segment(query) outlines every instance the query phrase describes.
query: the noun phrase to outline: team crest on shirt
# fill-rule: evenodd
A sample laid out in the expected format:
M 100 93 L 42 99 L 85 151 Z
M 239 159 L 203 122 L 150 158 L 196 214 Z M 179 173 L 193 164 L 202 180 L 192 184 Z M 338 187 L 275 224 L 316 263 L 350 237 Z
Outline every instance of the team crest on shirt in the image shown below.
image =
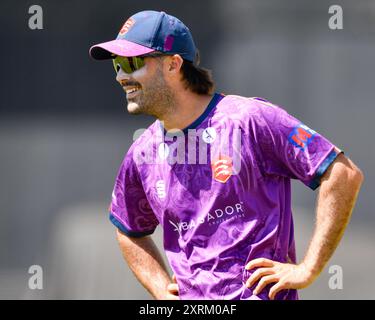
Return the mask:
M 212 170 L 213 174 L 213 178 L 217 181 L 223 183 L 227 182 L 233 172 L 233 163 L 231 158 L 230 157 L 221 155 L 219 158 L 211 163 Z

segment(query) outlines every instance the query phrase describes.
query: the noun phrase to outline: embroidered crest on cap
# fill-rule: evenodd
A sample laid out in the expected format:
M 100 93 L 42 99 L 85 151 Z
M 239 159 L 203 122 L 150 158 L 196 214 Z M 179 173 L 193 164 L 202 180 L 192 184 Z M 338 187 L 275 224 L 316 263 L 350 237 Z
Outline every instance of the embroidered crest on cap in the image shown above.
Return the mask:
M 135 21 L 133 18 L 129 18 L 124 24 L 121 29 L 119 33 L 119 35 L 123 35 L 128 32 L 130 28 L 134 25 Z

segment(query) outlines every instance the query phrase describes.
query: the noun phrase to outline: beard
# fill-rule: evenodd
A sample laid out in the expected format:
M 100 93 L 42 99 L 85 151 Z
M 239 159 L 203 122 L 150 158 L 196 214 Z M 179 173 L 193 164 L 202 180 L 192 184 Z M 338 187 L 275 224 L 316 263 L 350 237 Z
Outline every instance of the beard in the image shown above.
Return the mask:
M 141 86 L 138 82 L 133 84 L 138 85 L 142 88 L 139 93 L 136 97 L 132 98 L 127 98 L 128 103 L 127 108 L 128 112 L 133 115 L 138 114 L 144 114 L 153 116 L 157 118 L 162 118 L 164 114 L 170 113 L 173 109 L 175 104 L 175 100 L 174 95 L 171 89 L 166 82 L 163 75 L 160 65 L 156 71 L 154 77 Z

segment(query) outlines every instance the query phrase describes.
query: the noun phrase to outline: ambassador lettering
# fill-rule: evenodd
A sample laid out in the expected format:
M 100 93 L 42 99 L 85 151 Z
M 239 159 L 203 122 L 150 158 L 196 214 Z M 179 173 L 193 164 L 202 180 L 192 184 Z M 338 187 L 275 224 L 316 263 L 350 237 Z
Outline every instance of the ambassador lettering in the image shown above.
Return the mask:
M 170 317 L 173 311 L 173 307 L 157 307 L 149 306 L 147 303 L 146 306 L 140 308 L 139 314 L 144 315 L 164 315 L 168 318 Z
M 220 222 L 222 218 L 223 219 L 243 213 L 244 213 L 243 206 L 243 202 L 240 202 L 233 205 L 229 205 L 223 208 L 220 208 L 208 213 L 207 216 L 199 218 L 195 220 L 193 219 L 189 221 L 178 222 L 174 222 L 169 219 L 170 224 L 174 227 L 174 231 L 181 233 L 181 231 L 185 231 L 196 228 L 198 225 L 206 223 L 215 223 L 216 221 Z

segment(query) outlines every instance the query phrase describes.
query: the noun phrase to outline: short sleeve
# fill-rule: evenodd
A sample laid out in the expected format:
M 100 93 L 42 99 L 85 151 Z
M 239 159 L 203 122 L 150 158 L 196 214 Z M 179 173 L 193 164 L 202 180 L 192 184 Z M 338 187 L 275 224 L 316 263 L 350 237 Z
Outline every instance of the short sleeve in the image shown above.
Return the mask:
M 289 114 L 283 109 L 266 101 L 259 101 L 254 97 L 256 107 L 250 119 L 250 124 L 253 138 L 258 150 L 259 161 L 266 175 L 276 175 L 288 177 L 294 179 L 298 179 L 313 190 L 319 186 L 321 177 L 342 151 L 323 136 L 311 129 L 300 121 Z
M 158 225 L 158 221 L 153 212 L 150 206 L 143 188 L 139 173 L 131 153 L 128 153 L 121 165 L 119 172 L 116 178 L 115 184 L 112 195 L 112 200 L 110 204 L 109 211 L 110 221 L 118 228 L 127 235 L 133 237 L 142 237 L 153 233 Z

